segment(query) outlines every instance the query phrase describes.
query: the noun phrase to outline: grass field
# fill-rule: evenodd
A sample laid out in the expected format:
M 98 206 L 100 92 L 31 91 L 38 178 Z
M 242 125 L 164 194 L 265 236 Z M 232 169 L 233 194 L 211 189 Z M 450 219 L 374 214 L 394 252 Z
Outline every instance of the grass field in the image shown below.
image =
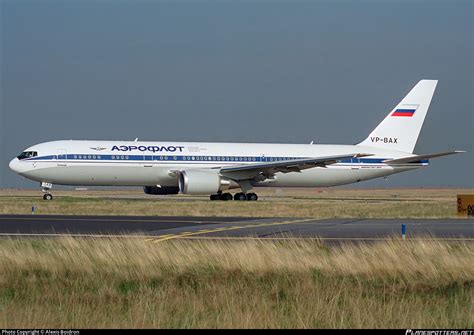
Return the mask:
M 288 189 L 258 188 L 260 200 L 256 202 L 216 201 L 210 202 L 207 196 L 200 197 L 192 196 L 147 196 L 139 189 L 132 189 L 117 191 L 54 191 L 55 199 L 52 201 L 42 201 L 40 191 L 0 190 L 0 214 L 30 214 L 32 205 L 36 205 L 38 214 L 82 214 L 115 215 L 158 215 L 225 216 L 278 217 L 347 218 L 443 218 L 456 217 L 456 194 L 473 194 L 474 190 L 470 189 L 385 189 L 371 190 L 334 188 L 320 189 L 292 188 Z
M 130 236 L 121 238 L 0 239 L 0 328 L 234 328 L 387 328 L 474 328 L 474 244 L 469 242 L 449 242 L 429 239 L 404 241 L 396 239 L 376 243 L 328 246 L 317 240 L 249 240 L 245 241 L 177 240 L 153 242 Z M 223 216 L 343 218 L 456 218 L 456 195 L 474 193 L 473 189 L 395 189 L 361 190 L 336 188 L 331 189 L 259 189 L 260 200 L 256 202 L 210 202 L 207 197 L 175 196 L 146 196 L 138 189 L 111 191 L 56 191 L 54 201 L 43 201 L 39 191 L 0 190 L 0 214 L 27 214 L 35 204 L 38 214 Z
M 382 243 L 366 245 L 347 245 L 331 249 L 316 241 L 287 241 L 281 242 L 256 240 L 239 242 L 211 241 L 171 241 L 150 244 L 138 238 L 108 239 L 82 239 L 65 238 L 52 240 L 4 239 L 0 245 L 0 328 L 140 327 L 193 328 L 239 327 L 250 328 L 392 327 L 401 328 L 474 328 L 474 245 L 460 242 L 450 243 L 431 240 L 415 241 L 392 240 Z

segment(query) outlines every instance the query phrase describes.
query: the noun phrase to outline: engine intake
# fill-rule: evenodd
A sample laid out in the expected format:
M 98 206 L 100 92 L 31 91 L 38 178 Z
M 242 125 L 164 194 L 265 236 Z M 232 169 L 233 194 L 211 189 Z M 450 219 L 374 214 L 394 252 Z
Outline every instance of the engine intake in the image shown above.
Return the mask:
M 186 194 L 202 194 L 206 195 L 233 188 L 240 188 L 239 184 L 232 180 L 225 178 L 221 176 L 216 172 L 204 170 L 199 170 L 195 170 L 181 171 L 179 177 L 179 189 L 181 193 Z

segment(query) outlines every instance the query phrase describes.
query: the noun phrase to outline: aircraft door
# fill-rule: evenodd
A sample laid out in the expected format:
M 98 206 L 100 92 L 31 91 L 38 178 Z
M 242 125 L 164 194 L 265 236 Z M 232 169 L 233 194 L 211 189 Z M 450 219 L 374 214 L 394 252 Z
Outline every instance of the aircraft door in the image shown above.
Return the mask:
M 59 166 L 66 166 L 67 152 L 65 149 L 58 149 L 57 153 L 58 165 Z
M 143 157 L 143 166 L 146 167 L 153 167 L 154 159 L 154 157 L 150 155 L 151 156 L 144 154 Z
M 57 159 L 60 160 L 65 160 L 67 157 L 67 151 L 64 149 L 58 149 L 57 154 Z

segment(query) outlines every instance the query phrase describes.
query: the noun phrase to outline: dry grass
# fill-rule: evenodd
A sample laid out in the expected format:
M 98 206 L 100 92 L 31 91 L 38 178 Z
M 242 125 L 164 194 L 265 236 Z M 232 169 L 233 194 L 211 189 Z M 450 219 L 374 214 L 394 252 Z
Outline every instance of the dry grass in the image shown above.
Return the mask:
M 138 238 L 108 239 L 83 239 L 64 238 L 51 240 L 22 240 L 4 239 L 0 245 L 0 328 L 71 327 L 156 327 L 189 328 L 241 327 L 250 328 L 329 327 L 470 328 L 474 327 L 474 245 L 466 243 L 449 243 L 432 240 L 402 241 L 394 239 L 387 242 L 367 245 L 351 245 L 329 248 L 316 241 L 301 240 L 280 242 L 257 240 L 235 242 L 223 241 L 171 241 L 151 243 Z
M 456 217 L 456 195 L 460 193 L 474 193 L 472 189 L 386 189 L 382 190 L 330 189 L 257 189 L 261 200 L 257 202 L 210 202 L 207 197 L 173 196 L 147 196 L 135 189 L 116 191 L 55 191 L 55 200 L 49 202 L 41 200 L 41 194 L 37 191 L 20 191 L 8 190 L 0 191 L 0 214 L 30 214 L 32 204 L 36 204 L 39 214 L 89 214 L 112 215 L 177 215 L 200 216 L 240 216 L 265 217 L 357 218 L 441 218 Z

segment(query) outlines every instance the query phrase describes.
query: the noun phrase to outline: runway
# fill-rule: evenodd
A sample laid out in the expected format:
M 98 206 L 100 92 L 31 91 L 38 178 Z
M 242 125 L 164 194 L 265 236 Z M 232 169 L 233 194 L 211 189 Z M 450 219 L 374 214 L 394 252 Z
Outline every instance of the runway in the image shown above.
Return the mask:
M 293 218 L 254 218 L 232 217 L 166 217 L 136 216 L 79 216 L 57 215 L 0 215 L 0 236 L 9 237 L 53 237 L 69 235 L 87 237 L 108 237 L 112 236 L 127 237 L 142 237 L 150 241 L 156 242 L 174 239 L 249 239 L 253 238 L 272 239 L 316 238 L 323 240 L 334 241 L 361 241 L 382 240 L 392 236 L 401 236 L 401 225 L 405 224 L 407 228 L 407 238 L 423 238 L 429 236 L 437 239 L 474 241 L 474 219 L 323 219 Z

